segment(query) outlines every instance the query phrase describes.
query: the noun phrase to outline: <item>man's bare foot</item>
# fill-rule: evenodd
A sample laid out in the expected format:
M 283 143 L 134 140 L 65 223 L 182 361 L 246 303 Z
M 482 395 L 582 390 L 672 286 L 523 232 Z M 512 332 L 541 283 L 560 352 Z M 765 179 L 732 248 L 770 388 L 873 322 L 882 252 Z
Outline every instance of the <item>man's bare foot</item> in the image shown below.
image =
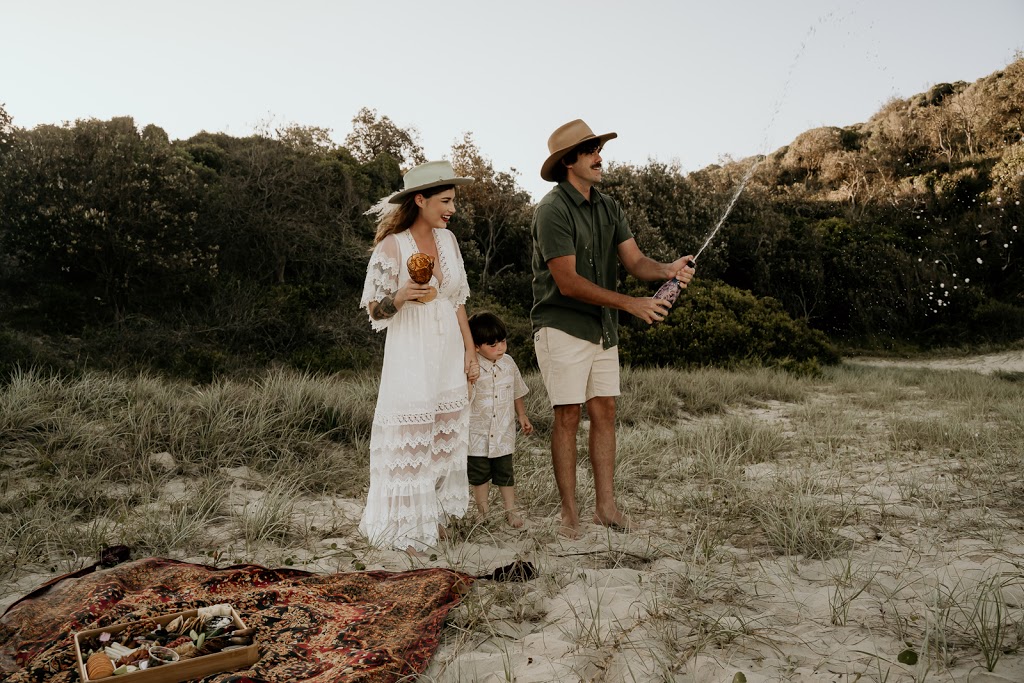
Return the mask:
M 511 527 L 518 529 L 524 527 L 524 519 L 514 510 L 506 510 L 506 520 Z
M 561 521 L 558 531 L 559 535 L 570 540 L 575 540 L 579 538 L 580 534 L 580 528 L 578 519 L 574 518 L 568 518 L 563 515 Z
M 631 519 L 616 510 L 613 514 L 604 516 L 600 515 L 596 512 L 593 517 L 593 522 L 616 531 L 627 532 L 636 528 Z

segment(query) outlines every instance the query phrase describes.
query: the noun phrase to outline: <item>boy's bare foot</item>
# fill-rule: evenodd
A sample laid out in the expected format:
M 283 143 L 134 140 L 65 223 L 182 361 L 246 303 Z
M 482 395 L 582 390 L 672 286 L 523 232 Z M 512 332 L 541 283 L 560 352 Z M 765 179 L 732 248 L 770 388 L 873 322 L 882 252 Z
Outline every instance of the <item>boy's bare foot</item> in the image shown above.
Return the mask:
M 514 528 L 518 529 L 524 527 L 524 521 L 522 517 L 514 510 L 507 510 L 506 513 L 506 519 L 509 525 Z

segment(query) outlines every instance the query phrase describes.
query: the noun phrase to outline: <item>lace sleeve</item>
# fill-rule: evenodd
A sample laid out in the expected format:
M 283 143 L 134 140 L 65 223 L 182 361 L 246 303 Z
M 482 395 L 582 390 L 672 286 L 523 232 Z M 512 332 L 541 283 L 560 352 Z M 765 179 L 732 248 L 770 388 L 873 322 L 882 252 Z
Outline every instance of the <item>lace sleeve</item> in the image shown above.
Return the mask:
M 458 273 L 457 276 L 459 278 L 458 285 L 451 298 L 454 306 L 464 306 L 470 294 L 468 279 L 462 255 L 456 238 L 450 231 L 446 231 L 450 236 L 451 243 L 455 253 Z
M 368 305 L 372 302 L 379 302 L 386 296 L 395 294 L 399 287 L 399 246 L 393 235 L 389 235 L 374 248 L 369 260 L 360 307 L 366 311 L 369 317 Z M 381 331 L 388 326 L 392 318 L 377 320 L 370 317 L 371 328 L 376 331 Z

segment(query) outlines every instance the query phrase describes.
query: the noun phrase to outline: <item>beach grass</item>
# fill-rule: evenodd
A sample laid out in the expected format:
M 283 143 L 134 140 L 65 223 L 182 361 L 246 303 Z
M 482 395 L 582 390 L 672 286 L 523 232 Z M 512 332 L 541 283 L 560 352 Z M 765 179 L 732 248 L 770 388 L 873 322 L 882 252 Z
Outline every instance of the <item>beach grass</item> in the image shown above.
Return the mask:
M 106 545 L 128 544 L 136 557 L 158 555 L 213 564 L 241 562 L 284 564 L 313 571 L 399 570 L 426 564 L 481 574 L 514 560 L 531 561 L 540 574 L 526 584 L 481 580 L 451 616 L 440 649 L 423 680 L 730 680 L 738 672 L 753 680 L 966 680 L 967 672 L 1006 672 L 1007 681 L 1024 669 L 1024 467 L 1024 386 L 1012 375 L 844 365 L 811 377 L 771 370 L 625 369 L 618 407 L 617 497 L 638 528 L 627 535 L 586 523 L 583 537 L 572 542 L 557 535 L 558 501 L 547 447 L 552 417 L 539 376 L 527 373 L 527 408 L 537 433 L 517 440 L 516 495 L 529 523 L 522 533 L 508 528 L 495 494 L 487 518 L 473 514 L 452 524 L 450 538 L 422 561 L 369 545 L 355 530 L 368 482 L 368 444 L 376 392 L 375 372 L 337 377 L 274 369 L 257 378 L 194 385 L 147 375 L 85 373 L 71 378 L 21 371 L 0 387 L 0 601 L 5 606 L 48 578 L 92 564 Z M 594 504 L 585 421 L 579 437 L 578 500 L 585 522 Z

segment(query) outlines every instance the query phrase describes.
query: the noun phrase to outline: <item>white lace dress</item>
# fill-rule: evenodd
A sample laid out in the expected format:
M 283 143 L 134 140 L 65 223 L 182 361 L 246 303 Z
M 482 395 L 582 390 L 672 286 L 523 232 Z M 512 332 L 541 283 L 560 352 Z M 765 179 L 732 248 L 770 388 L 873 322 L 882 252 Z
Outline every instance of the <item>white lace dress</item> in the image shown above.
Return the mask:
M 436 299 L 425 304 L 406 302 L 392 319 L 370 321 L 374 330 L 387 329 L 384 359 L 370 442 L 370 487 L 359 529 L 374 545 L 425 550 L 438 543 L 438 524 L 445 525 L 449 516 L 462 517 L 468 508 L 467 456 L 469 411 L 467 382 L 464 370 L 464 344 L 456 313 L 470 295 L 461 253 L 454 235 L 445 228 L 433 231 L 439 258 L 440 282 L 436 274 L 429 283 L 439 290 Z M 393 293 L 409 279 L 405 260 L 419 249 L 408 230 L 388 236 L 375 247 L 369 262 L 360 306 L 366 310 L 368 304 Z

